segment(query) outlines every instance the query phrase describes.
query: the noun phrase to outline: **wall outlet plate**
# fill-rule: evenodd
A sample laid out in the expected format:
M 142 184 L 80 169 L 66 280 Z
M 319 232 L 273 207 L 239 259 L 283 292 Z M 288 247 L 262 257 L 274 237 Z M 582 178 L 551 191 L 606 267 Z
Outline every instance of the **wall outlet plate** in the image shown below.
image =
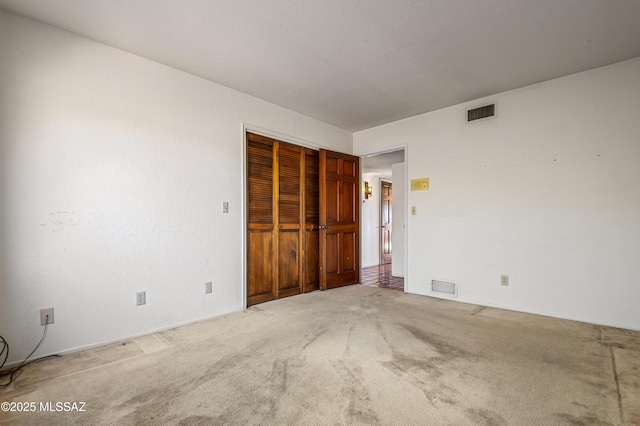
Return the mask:
M 138 292 L 136 295 L 136 305 L 138 306 L 147 304 L 146 303 L 146 292 L 142 291 L 144 292 Z
M 41 325 L 52 324 L 54 323 L 54 308 L 46 308 L 48 309 L 44 309 L 40 310 L 40 319 Z
M 509 286 L 509 276 L 507 275 L 501 275 L 501 285 L 504 286 Z
M 212 282 L 206 282 L 205 285 L 205 294 L 209 294 L 212 293 Z
M 229 213 L 229 202 L 222 202 L 222 213 Z

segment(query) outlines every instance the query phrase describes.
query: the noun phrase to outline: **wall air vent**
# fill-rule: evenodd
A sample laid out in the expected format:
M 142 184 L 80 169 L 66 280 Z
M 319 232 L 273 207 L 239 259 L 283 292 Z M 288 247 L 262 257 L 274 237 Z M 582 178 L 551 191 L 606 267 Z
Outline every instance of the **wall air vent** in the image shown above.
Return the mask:
M 453 282 L 438 280 L 431 280 L 431 292 L 442 293 L 450 295 L 457 297 L 457 283 Z
M 491 104 L 483 106 L 467 110 L 467 122 L 470 122 L 483 119 L 494 117 L 496 111 L 495 104 Z

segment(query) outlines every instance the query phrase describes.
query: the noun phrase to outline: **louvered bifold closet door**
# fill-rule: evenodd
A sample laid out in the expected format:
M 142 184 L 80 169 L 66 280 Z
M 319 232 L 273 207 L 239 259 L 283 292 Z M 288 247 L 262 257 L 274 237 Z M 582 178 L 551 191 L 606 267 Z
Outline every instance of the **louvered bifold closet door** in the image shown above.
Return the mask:
M 272 140 L 252 134 L 247 134 L 247 305 L 249 306 L 277 298 L 276 279 L 276 271 L 274 262 L 276 229 L 274 218 L 274 179 L 275 147 Z
M 278 180 L 278 213 L 277 217 L 278 239 L 277 251 L 278 265 L 278 297 L 284 297 L 301 293 L 302 289 L 302 265 L 301 261 L 302 235 L 302 178 L 303 174 L 302 153 L 302 148 L 294 145 L 279 142 L 277 148 Z
M 318 236 L 319 195 L 318 182 L 318 152 L 247 132 L 247 236 L 247 306 L 274 299 L 319 289 Z
M 303 260 L 304 270 L 304 284 L 303 288 L 304 292 L 319 290 L 319 185 L 319 173 L 318 152 L 310 149 L 305 149 L 304 152 L 304 204 L 305 208 L 304 215 L 305 255 Z

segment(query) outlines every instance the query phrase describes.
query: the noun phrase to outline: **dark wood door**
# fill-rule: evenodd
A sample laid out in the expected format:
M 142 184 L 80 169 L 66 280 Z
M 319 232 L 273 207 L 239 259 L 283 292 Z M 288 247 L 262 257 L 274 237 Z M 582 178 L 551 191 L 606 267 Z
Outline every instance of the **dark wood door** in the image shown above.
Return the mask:
M 304 173 L 305 179 L 304 188 L 304 232 L 305 236 L 304 259 L 304 285 L 303 292 L 309 292 L 319 289 L 319 183 L 319 157 L 318 152 L 310 149 L 304 149 Z
M 319 238 L 318 234 L 319 213 L 318 152 L 255 134 L 247 133 L 247 306 L 318 289 L 319 285 Z
M 319 255 L 320 263 L 320 286 L 322 290 L 358 283 L 359 279 L 359 157 L 323 150 L 319 151 L 319 187 L 320 207 L 319 211 L 320 235 L 320 251 Z
M 275 185 L 274 181 L 275 159 L 275 141 L 257 135 L 247 134 L 247 305 L 249 306 L 277 298 L 276 266 L 274 262 L 276 246 L 275 247 L 276 227 L 274 213 Z
M 276 194 L 277 206 L 276 224 L 277 228 L 277 233 L 275 256 L 277 260 L 277 297 L 284 297 L 302 293 L 302 260 L 301 256 L 303 247 L 302 194 L 303 183 L 302 178 L 304 172 L 302 160 L 303 148 L 280 142 L 276 144 L 277 182 Z
M 392 262 L 392 182 L 381 181 L 381 212 L 380 216 L 381 220 L 381 264 L 388 264 Z

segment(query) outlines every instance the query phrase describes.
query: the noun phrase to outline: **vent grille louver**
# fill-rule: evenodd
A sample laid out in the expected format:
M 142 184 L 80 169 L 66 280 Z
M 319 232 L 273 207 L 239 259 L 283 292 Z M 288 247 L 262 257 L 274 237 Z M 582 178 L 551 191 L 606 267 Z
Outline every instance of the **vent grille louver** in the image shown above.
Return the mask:
M 457 285 L 455 282 L 451 282 L 439 280 L 431 280 L 431 291 L 441 293 L 448 294 L 457 297 Z
M 490 104 L 483 106 L 467 110 L 467 122 L 469 122 L 486 118 L 495 117 L 495 104 Z

